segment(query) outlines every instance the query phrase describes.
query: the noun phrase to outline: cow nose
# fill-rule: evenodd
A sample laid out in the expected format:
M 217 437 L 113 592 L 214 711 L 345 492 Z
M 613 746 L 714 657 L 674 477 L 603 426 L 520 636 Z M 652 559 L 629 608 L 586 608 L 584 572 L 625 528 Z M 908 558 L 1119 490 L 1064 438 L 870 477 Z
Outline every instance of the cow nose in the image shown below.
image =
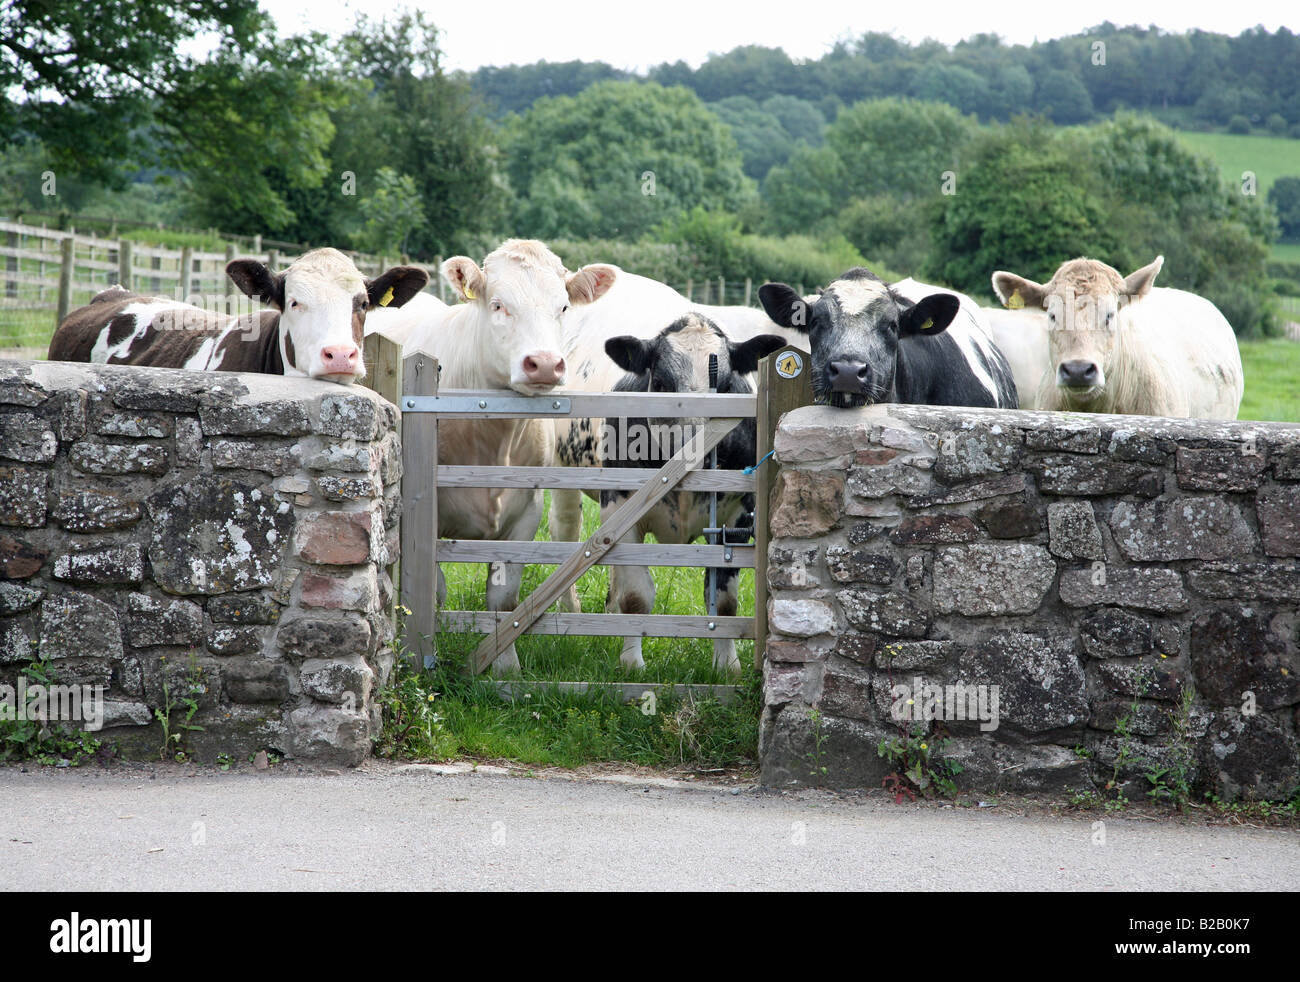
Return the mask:
M 1059 365 L 1058 376 L 1060 384 L 1070 387 L 1089 387 L 1097 384 L 1099 376 L 1098 366 L 1093 362 L 1085 360 L 1072 360 L 1063 362 Z
M 360 358 L 360 352 L 355 344 L 327 346 L 321 349 L 322 358 L 326 374 L 345 373 L 355 372 Z
M 539 352 L 525 356 L 522 363 L 525 376 L 530 383 L 550 385 L 561 383 L 564 379 L 566 365 L 563 357 L 547 352 Z
M 868 368 L 864 362 L 844 359 L 831 361 L 828 366 L 828 375 L 832 391 L 859 394 L 867 392 L 868 383 Z

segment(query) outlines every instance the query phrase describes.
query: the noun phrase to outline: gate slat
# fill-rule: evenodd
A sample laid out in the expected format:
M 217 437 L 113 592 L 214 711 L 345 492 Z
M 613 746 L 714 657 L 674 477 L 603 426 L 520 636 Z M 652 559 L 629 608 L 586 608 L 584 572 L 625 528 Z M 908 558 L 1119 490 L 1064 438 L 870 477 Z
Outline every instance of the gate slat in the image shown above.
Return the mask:
M 442 487 L 462 487 L 485 488 L 491 487 L 596 490 L 610 489 L 631 490 L 638 488 L 659 473 L 657 468 L 606 468 L 440 465 L 437 469 L 436 480 Z M 678 490 L 741 493 L 753 492 L 755 485 L 754 476 L 737 470 L 690 471 L 677 485 Z
M 749 639 L 754 638 L 754 621 L 752 617 L 729 616 L 585 613 L 547 612 L 538 617 L 524 633 L 542 635 L 615 636 Z M 489 642 L 494 631 L 507 629 L 515 617 L 514 613 L 502 611 L 440 611 L 439 618 L 446 629 L 489 634 Z
M 616 566 L 670 566 L 693 567 L 753 568 L 756 562 L 754 547 L 750 545 L 691 545 L 618 542 L 601 557 L 599 565 Z M 509 540 L 444 540 L 438 541 L 437 552 L 439 562 L 499 562 L 533 564 L 559 564 L 571 557 L 575 545 L 571 542 L 548 542 Z M 725 560 L 725 548 L 732 550 L 732 560 Z

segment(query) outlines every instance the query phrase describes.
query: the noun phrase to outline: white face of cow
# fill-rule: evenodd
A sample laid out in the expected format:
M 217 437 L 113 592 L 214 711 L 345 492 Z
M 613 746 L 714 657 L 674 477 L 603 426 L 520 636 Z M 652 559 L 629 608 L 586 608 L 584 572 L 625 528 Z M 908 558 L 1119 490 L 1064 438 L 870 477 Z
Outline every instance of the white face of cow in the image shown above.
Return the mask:
M 1163 264 L 1163 256 L 1125 278 L 1111 267 L 1098 261 L 1082 258 L 1065 262 L 1045 286 L 1003 270 L 993 274 L 994 291 L 1006 306 L 1046 310 L 1050 361 L 1059 393 L 1067 405 L 1084 408 L 1098 400 L 1106 392 L 1108 376 L 1123 343 L 1123 309 L 1146 296 Z
M 460 297 L 473 306 L 473 337 L 466 342 L 473 345 L 489 386 L 508 387 L 527 395 L 545 394 L 565 382 L 567 366 L 564 356 L 563 318 L 572 305 L 590 303 L 607 292 L 616 277 L 615 267 L 599 264 L 586 266 L 574 273 L 567 272 L 560 261 L 543 243 L 533 240 L 508 240 L 487 257 L 481 270 L 470 257 L 454 257 L 444 262 L 441 272 Z
M 427 284 L 428 273 L 417 267 L 396 267 L 367 282 L 348 256 L 329 248 L 307 252 L 278 277 L 256 260 L 236 260 L 228 265 L 227 272 L 245 294 L 259 299 L 280 311 L 278 338 L 285 375 L 322 379 L 349 384 L 365 377 L 366 369 L 361 352 L 366 312 L 371 306 L 400 306 Z

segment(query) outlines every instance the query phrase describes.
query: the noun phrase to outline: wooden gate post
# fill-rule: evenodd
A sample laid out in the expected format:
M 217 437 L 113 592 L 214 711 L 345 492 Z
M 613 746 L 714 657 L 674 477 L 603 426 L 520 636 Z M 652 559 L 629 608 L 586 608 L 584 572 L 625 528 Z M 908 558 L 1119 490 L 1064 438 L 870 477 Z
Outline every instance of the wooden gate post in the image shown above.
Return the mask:
M 14 298 L 18 297 L 19 289 L 17 279 L 17 275 L 19 268 L 19 260 L 17 254 L 21 242 L 19 234 L 15 231 L 11 231 L 6 234 L 6 246 L 15 253 L 5 258 L 6 274 L 13 274 L 11 278 L 6 276 L 5 297 Z
M 400 595 L 404 606 L 412 612 L 406 619 L 406 643 L 412 657 L 412 666 L 417 671 L 436 665 L 437 593 L 436 541 L 438 532 L 435 472 L 438 462 L 437 416 L 429 413 L 402 413 L 401 421 L 403 476 L 402 490 Z M 438 392 L 438 362 L 426 355 L 414 354 L 402 361 L 402 396 L 436 396 Z
M 813 402 L 810 378 L 811 360 L 808 352 L 795 346 L 785 346 L 759 361 L 756 416 L 758 469 L 755 475 L 755 625 L 754 666 L 760 672 L 763 666 L 768 617 L 767 607 L 768 591 L 767 575 L 771 493 L 778 467 L 773 459 L 764 457 L 772 451 L 777 424 L 784 413 Z
M 183 303 L 189 302 L 193 280 L 193 248 L 189 246 L 182 247 L 180 262 L 179 295 L 177 299 Z

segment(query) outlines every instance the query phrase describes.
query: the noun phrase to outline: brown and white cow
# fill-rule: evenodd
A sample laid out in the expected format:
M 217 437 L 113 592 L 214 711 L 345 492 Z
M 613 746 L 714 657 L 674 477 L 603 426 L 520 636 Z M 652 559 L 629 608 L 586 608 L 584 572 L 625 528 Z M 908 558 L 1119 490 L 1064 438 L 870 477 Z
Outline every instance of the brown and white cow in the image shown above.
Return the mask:
M 307 252 L 279 275 L 255 259 L 238 259 L 227 265 L 227 273 L 241 291 L 273 308 L 234 318 L 174 300 L 136 295 L 119 286 L 105 291 L 64 319 L 51 340 L 48 359 L 212 371 L 241 371 L 315 378 L 348 384 L 363 378 L 366 370 L 361 352 L 366 314 L 372 307 L 401 306 L 428 283 L 428 272 L 415 266 L 396 266 L 371 281 L 365 279 L 350 258 L 335 249 L 325 248 Z
M 1038 409 L 1175 417 L 1236 419 L 1243 393 L 1244 377 L 1235 334 L 1223 315 L 1210 301 L 1185 291 L 1152 287 L 1164 261 L 1162 256 L 1126 277 L 1102 262 L 1081 257 L 1064 263 L 1046 285 L 1001 270 L 992 275 L 993 289 L 1005 306 L 1040 312 L 1024 322 L 1031 333 L 1046 319 L 1047 359 L 1039 371 L 1041 385 L 1034 401 Z M 1040 350 L 1042 342 L 1030 339 Z

